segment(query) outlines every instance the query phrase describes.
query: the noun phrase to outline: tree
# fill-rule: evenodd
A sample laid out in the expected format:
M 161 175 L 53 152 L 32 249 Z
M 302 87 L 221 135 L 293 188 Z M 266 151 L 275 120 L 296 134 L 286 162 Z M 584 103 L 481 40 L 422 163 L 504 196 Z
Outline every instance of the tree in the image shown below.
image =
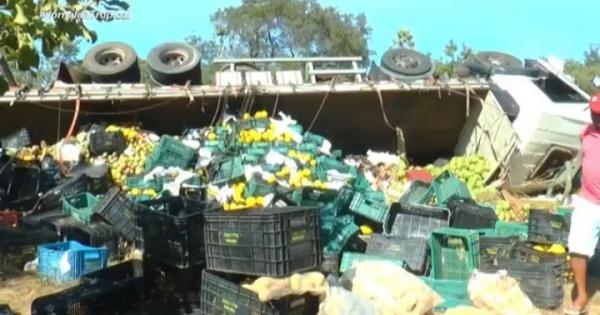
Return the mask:
M 203 40 L 200 36 L 196 35 L 190 35 L 185 39 L 187 43 L 191 45 L 196 47 L 200 52 L 202 69 L 202 82 L 205 84 L 211 84 L 213 80 L 214 75 L 219 69 L 220 65 L 212 63 L 213 59 L 217 58 L 221 53 L 221 49 L 224 37 L 220 36 L 219 44 L 215 39 L 207 40 Z
M 436 73 L 441 74 L 445 73 L 451 76 L 454 74 L 454 71 L 457 64 L 471 59 L 474 53 L 472 49 L 463 43 L 460 52 L 458 52 L 458 47 L 452 39 L 445 45 L 444 51 L 444 55 L 439 59 L 435 61 L 436 67 Z
M 11 70 L 17 82 L 18 82 L 22 85 L 29 87 L 42 88 L 47 86 L 53 82 L 59 68 L 61 61 L 75 63 L 79 52 L 79 39 L 74 42 L 68 41 L 64 41 L 56 48 L 52 57 L 51 58 L 41 57 L 38 68 L 28 71 L 23 71 L 19 70 L 16 61 L 9 64 Z
M 589 51 L 584 52 L 584 58 L 583 63 L 572 59 L 565 62 L 564 72 L 572 77 L 577 85 L 589 94 L 595 93 L 598 89 L 594 87 L 593 80 L 596 76 L 600 75 L 600 54 L 599 47 L 590 47 Z
M 415 45 L 413 36 L 411 31 L 407 29 L 402 29 L 397 32 L 397 36 L 396 37 L 393 41 L 394 45 L 399 47 L 402 48 L 407 48 L 414 49 Z
M 254 58 L 263 57 L 327 56 L 355 55 L 361 56 L 367 61 L 370 54 L 368 47 L 368 39 L 370 35 L 370 29 L 367 25 L 366 18 L 363 14 L 357 16 L 341 13 L 331 7 L 323 7 L 315 0 L 243 0 L 241 5 L 236 7 L 228 7 L 217 11 L 211 18 L 214 28 L 223 35 L 223 56 L 245 56 Z
M 32 75 L 36 75 L 35 69 L 39 68 L 43 58 L 52 58 L 55 51 L 64 42 L 73 42 L 81 38 L 94 43 L 97 38 L 96 33 L 86 27 L 84 23 L 84 18 L 74 18 L 86 16 L 92 17 L 100 21 L 108 20 L 100 9 L 113 11 L 120 10 L 126 10 L 130 7 L 125 2 L 117 0 L 88 0 L 84 1 L 74 0 L 63 1 L 55 0 L 0 0 L 0 54 L 6 57 L 7 61 L 16 64 L 19 71 L 31 71 Z M 0 77 L 0 95 L 6 91 L 7 85 L 4 79 Z M 45 14 L 52 13 L 51 17 Z

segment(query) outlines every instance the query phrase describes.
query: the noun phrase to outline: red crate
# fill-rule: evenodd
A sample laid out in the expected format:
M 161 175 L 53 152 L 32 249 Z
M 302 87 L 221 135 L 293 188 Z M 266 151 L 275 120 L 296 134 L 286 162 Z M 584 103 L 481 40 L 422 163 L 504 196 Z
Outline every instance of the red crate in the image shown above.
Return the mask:
M 0 225 L 17 226 L 19 217 L 19 213 L 15 211 L 7 210 L 3 210 L 5 211 L 0 211 Z

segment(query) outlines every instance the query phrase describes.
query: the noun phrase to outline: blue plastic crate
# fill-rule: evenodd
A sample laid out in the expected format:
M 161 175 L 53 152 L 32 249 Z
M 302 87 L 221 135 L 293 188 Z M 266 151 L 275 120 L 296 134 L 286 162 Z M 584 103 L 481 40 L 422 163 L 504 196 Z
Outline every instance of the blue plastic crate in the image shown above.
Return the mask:
M 83 275 L 101 269 L 106 268 L 108 259 L 108 249 L 104 247 L 102 248 L 97 248 L 85 246 L 75 241 L 64 242 L 42 245 L 37 247 L 38 263 L 38 274 L 40 278 L 47 279 L 51 281 L 60 283 L 79 279 Z

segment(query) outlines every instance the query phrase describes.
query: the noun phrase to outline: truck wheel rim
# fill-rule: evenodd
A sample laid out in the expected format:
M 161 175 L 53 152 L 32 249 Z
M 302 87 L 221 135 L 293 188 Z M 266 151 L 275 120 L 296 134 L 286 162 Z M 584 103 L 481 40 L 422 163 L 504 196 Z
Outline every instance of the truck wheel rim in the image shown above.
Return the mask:
M 96 55 L 96 60 L 100 65 L 108 67 L 113 67 L 121 64 L 125 58 L 125 53 L 123 50 L 115 48 L 111 48 L 102 51 Z
M 182 50 L 177 49 L 175 50 L 169 50 L 162 53 L 159 57 L 160 60 L 163 64 L 171 66 L 179 66 L 185 63 L 189 58 L 189 54 Z

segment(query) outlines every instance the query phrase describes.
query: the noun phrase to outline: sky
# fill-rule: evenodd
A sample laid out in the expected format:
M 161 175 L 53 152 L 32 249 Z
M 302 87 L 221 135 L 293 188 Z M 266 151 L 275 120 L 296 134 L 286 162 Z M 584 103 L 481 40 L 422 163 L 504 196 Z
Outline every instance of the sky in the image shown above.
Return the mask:
M 598 17 L 600 10 L 600 0 L 573 0 L 567 1 L 549 0 L 360 0 L 321 0 L 323 6 L 332 6 L 343 12 L 356 14 L 364 13 L 372 30 L 368 47 L 377 53 L 371 57 L 377 61 L 390 46 L 398 29 L 410 29 L 414 36 L 417 50 L 431 54 L 436 58 L 442 55 L 446 43 L 452 38 L 459 46 L 464 42 L 476 51 L 493 50 L 509 53 L 522 59 L 553 55 L 564 59 L 568 58 L 581 59 L 590 44 L 600 43 L 600 23 Z M 98 42 L 119 41 L 128 43 L 134 47 L 140 57 L 145 58 L 153 47 L 167 41 L 183 41 L 187 35 L 196 34 L 206 38 L 212 38 L 214 30 L 210 22 L 210 15 L 221 7 L 240 5 L 241 0 L 171 0 L 167 1 L 149 0 L 126 0 L 130 5 L 128 20 L 100 23 L 88 20 L 87 25 L 98 33 Z M 84 42 L 80 49 L 82 57 L 90 46 Z

